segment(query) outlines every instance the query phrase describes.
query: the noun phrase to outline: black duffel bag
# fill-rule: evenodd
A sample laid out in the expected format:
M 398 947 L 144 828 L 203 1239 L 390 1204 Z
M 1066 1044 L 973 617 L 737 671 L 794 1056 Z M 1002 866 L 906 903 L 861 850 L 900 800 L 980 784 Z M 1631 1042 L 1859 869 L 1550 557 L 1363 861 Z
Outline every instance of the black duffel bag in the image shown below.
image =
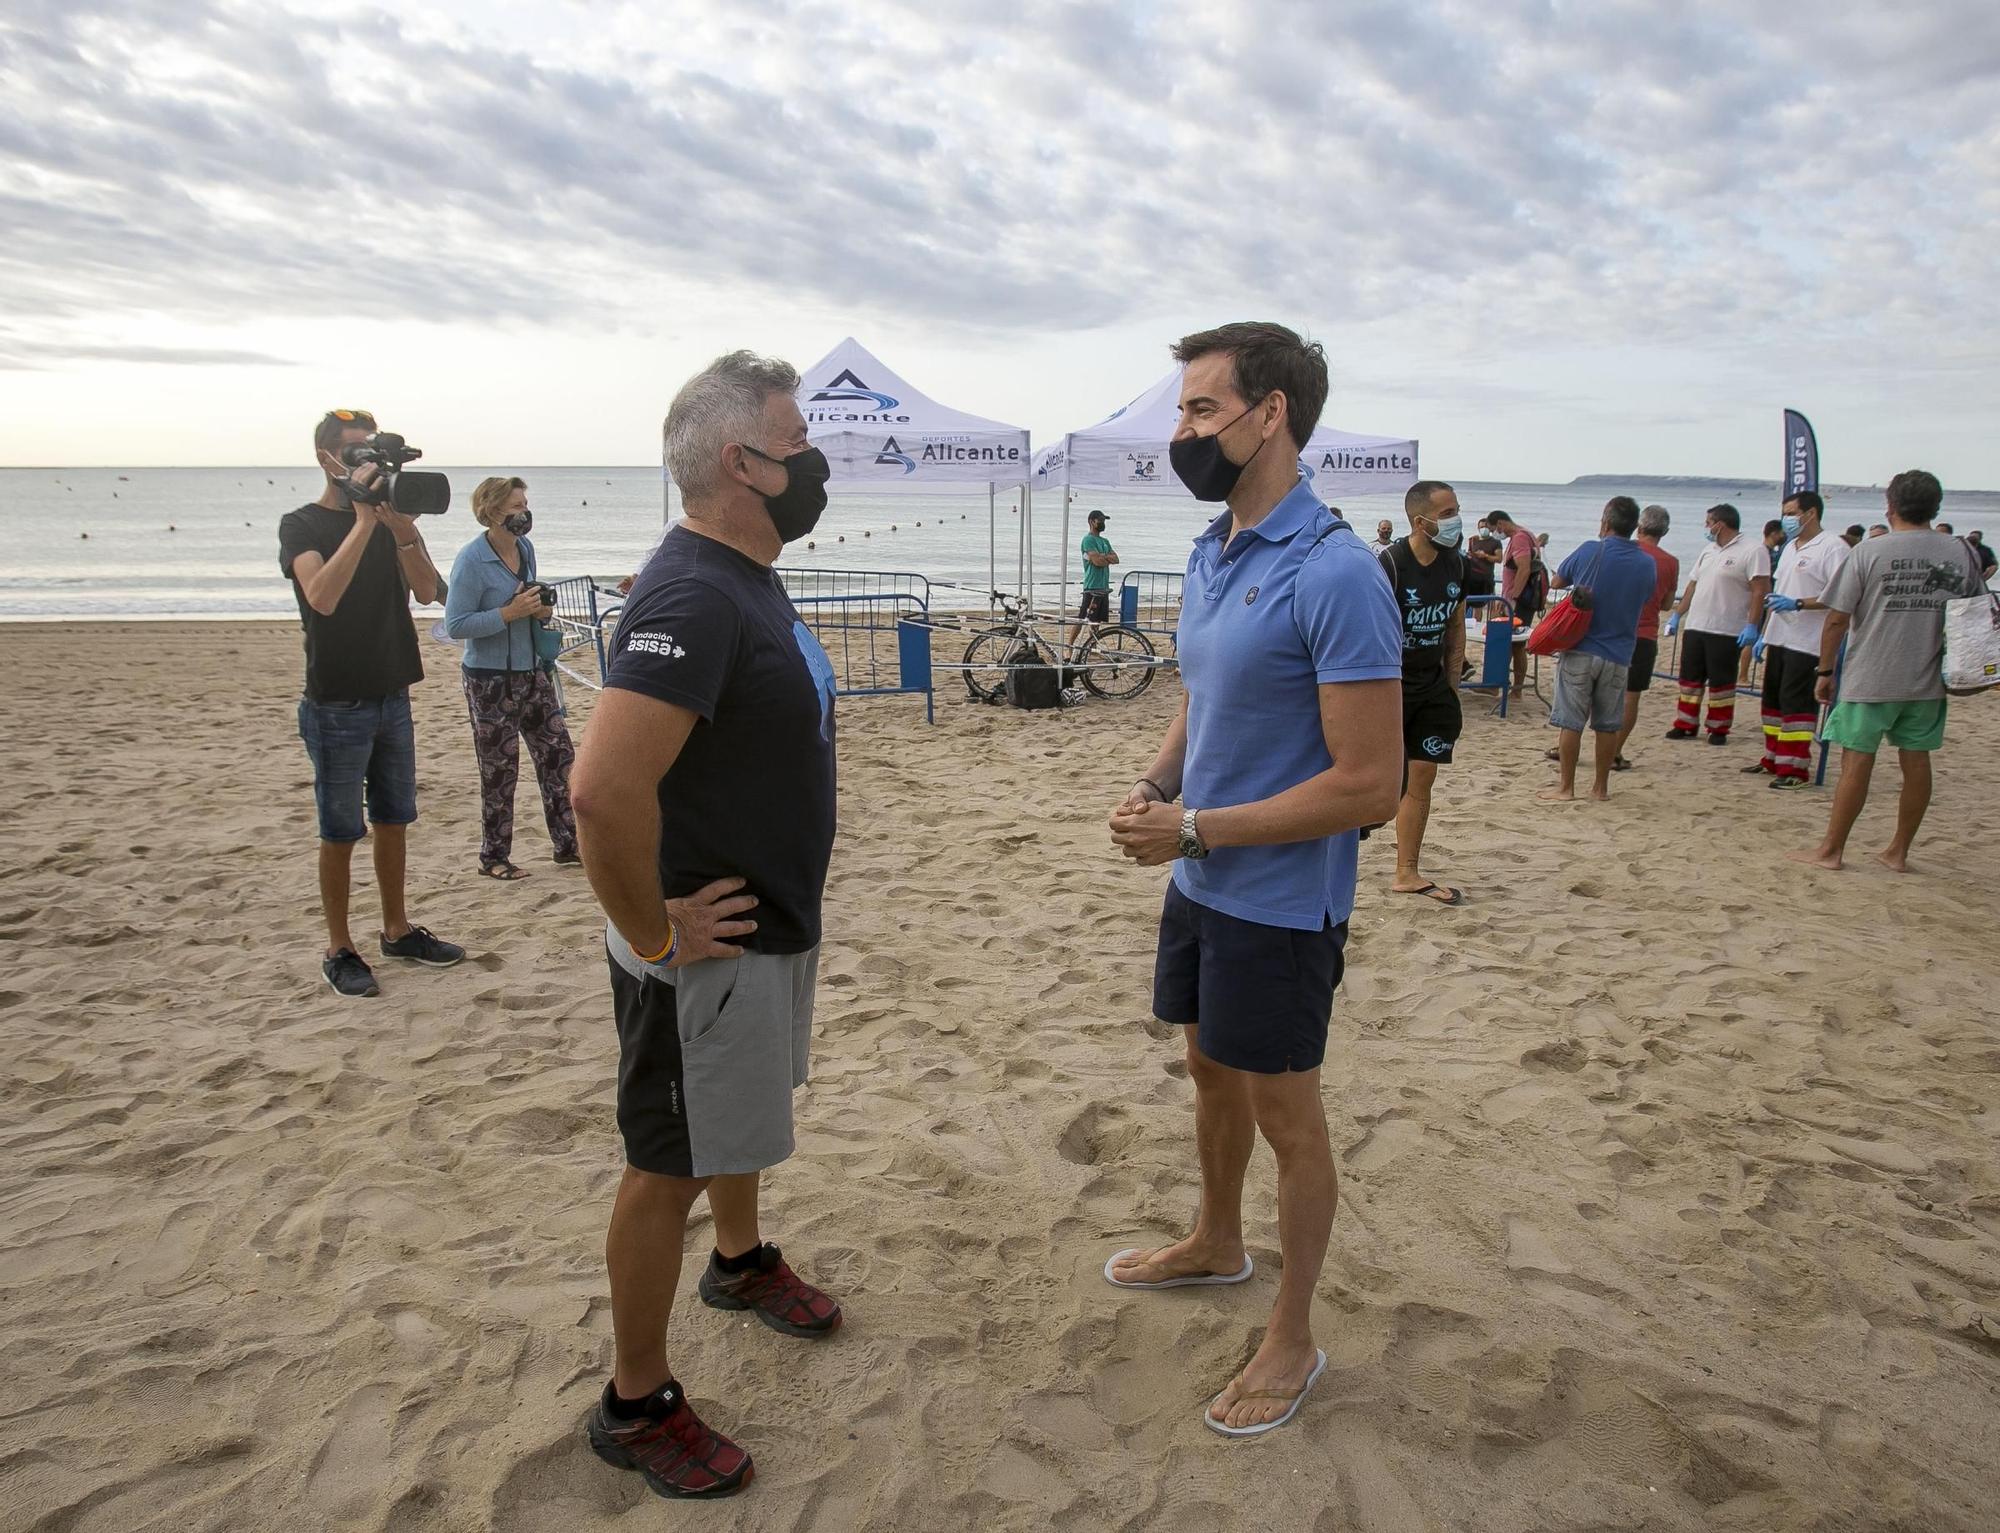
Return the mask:
M 1038 658 L 1014 663 L 1006 671 L 1005 692 L 1008 703 L 1015 708 L 1035 710 L 1059 707 L 1061 703 L 1061 678 L 1057 668 Z

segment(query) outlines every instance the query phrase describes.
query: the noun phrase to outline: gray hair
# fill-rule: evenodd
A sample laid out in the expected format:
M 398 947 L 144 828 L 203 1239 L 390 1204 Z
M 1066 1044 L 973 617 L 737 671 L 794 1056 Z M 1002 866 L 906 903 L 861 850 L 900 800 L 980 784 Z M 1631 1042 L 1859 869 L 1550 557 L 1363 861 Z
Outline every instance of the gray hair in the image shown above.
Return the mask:
M 1669 513 L 1663 505 L 1652 504 L 1643 508 L 1639 516 L 1638 530 L 1656 538 L 1662 537 L 1668 532 L 1670 525 Z
M 720 452 L 731 442 L 741 443 L 758 435 L 765 403 L 774 395 L 792 395 L 799 387 L 800 375 L 789 363 L 741 349 L 718 358 L 687 382 L 676 394 L 663 424 L 664 455 L 669 474 L 685 500 L 699 500 L 714 495 L 720 488 Z

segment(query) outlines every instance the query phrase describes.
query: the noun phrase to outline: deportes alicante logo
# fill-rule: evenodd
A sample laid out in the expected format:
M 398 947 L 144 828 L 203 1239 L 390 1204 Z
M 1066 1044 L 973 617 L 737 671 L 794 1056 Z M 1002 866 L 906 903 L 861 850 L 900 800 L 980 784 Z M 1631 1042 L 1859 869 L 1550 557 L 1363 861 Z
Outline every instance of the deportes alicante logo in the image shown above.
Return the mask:
M 871 388 L 850 369 L 844 370 L 809 395 L 803 412 L 808 424 L 835 423 L 908 424 L 910 416 L 897 413 L 900 401 L 896 396 Z M 857 405 L 867 406 L 866 410 L 841 407 Z

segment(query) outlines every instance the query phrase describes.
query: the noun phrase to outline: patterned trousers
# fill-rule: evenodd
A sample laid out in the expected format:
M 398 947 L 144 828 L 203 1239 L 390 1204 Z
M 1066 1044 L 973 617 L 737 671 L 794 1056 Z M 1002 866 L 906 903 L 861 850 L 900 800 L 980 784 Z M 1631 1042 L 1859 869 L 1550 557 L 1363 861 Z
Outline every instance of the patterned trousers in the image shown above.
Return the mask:
M 525 737 L 537 775 L 554 856 L 564 858 L 576 855 L 577 836 L 568 787 L 574 751 L 550 673 L 540 669 L 522 672 L 462 672 L 479 767 L 482 805 L 481 864 L 510 860 L 520 739 Z

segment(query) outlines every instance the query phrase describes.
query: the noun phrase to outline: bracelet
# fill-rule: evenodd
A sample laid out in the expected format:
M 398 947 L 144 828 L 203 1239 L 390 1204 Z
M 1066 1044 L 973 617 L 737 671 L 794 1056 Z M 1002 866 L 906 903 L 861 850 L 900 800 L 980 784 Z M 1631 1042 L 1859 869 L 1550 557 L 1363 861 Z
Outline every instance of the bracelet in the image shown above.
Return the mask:
M 1830 677 L 1835 674 L 1833 670 L 1821 669 L 1815 673 L 1820 677 Z
M 418 542 L 414 540 L 407 543 L 399 543 L 396 545 L 399 551 L 407 551 L 418 546 Z
M 1164 789 L 1156 782 L 1148 777 L 1141 777 L 1138 781 L 1138 785 L 1149 787 L 1159 796 L 1159 801 L 1165 803 L 1172 803 L 1172 797 L 1165 793 Z
M 669 916 L 667 920 L 669 932 L 667 943 L 658 953 L 649 956 L 640 954 L 634 949 L 635 955 L 644 964 L 649 965 L 670 964 L 677 951 L 679 936 L 679 931 Z

